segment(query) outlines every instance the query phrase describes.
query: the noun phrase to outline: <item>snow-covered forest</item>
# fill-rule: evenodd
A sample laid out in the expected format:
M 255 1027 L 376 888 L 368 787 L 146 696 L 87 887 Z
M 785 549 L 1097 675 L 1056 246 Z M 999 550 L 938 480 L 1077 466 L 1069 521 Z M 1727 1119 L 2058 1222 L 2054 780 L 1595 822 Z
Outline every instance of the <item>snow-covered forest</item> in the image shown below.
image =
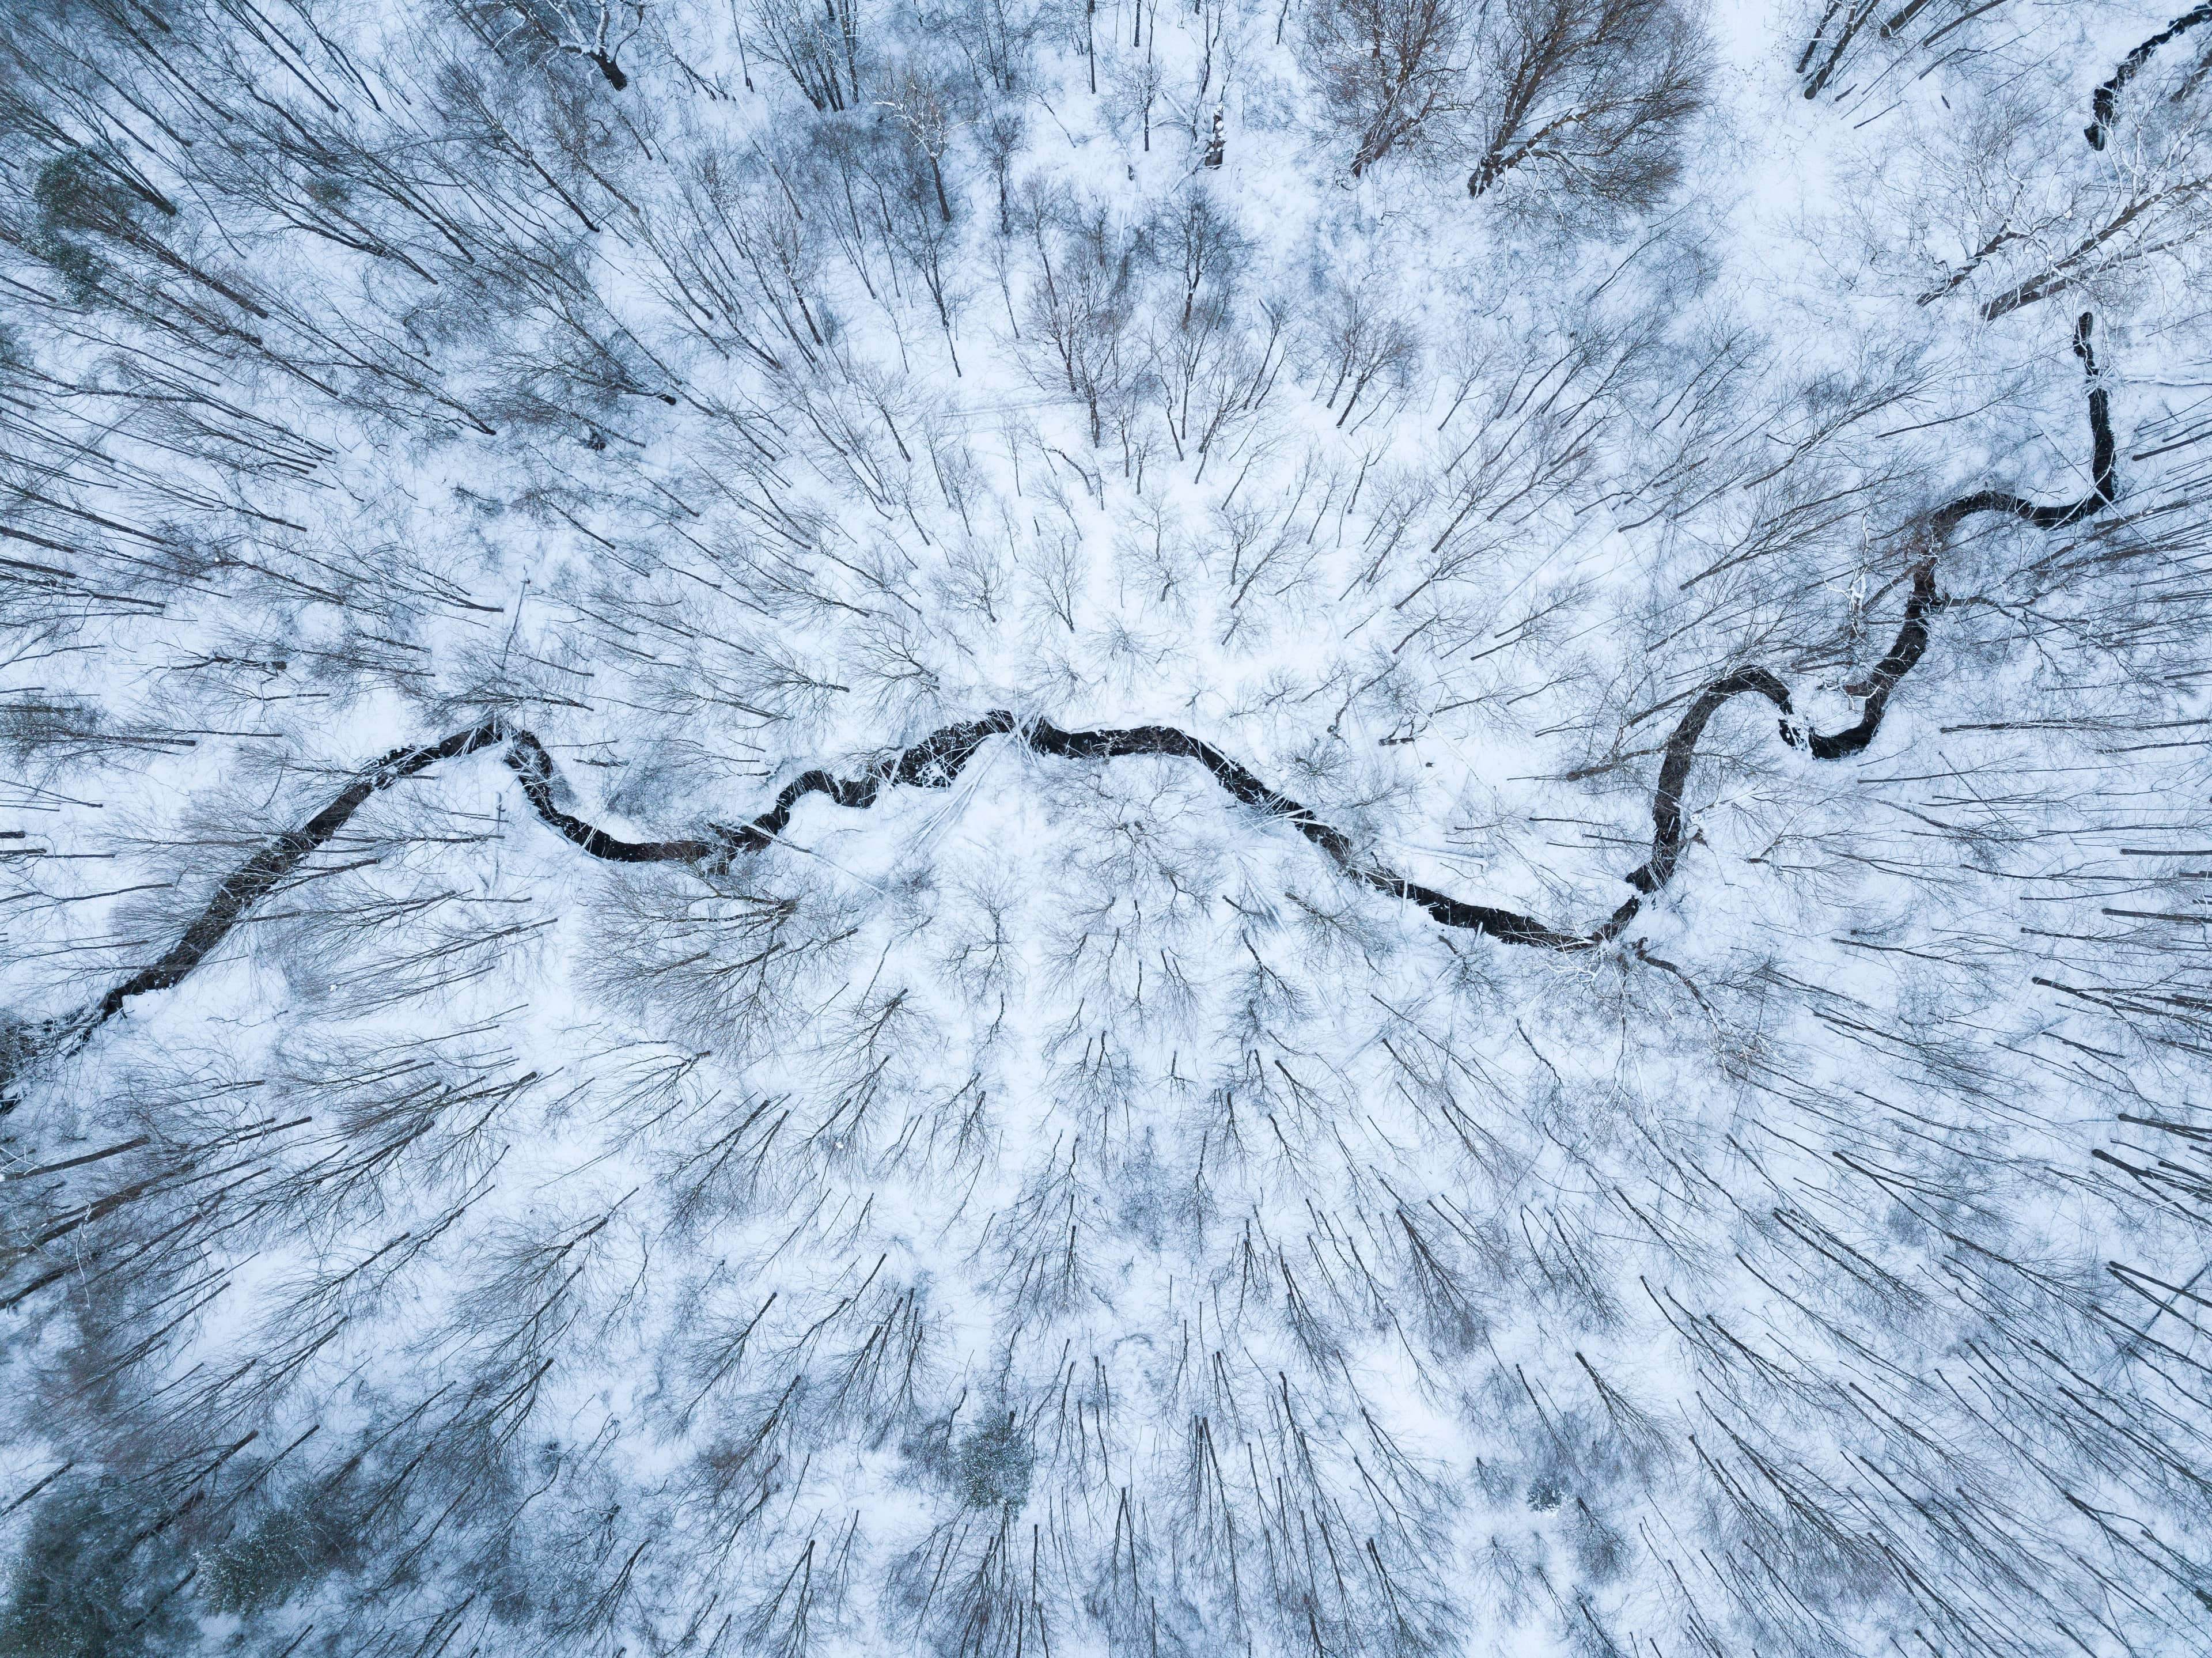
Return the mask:
M 1697 1658 L 2212 1655 L 2212 3 L 2091 0 L 0 0 L 0 1655 L 1048 1658 Z

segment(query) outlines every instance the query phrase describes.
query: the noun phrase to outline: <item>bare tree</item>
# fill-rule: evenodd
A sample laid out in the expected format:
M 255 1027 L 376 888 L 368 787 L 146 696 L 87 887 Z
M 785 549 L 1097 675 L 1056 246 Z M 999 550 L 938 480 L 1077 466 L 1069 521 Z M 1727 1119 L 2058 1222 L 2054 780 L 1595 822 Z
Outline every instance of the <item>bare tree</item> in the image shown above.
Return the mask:
M 1463 54 L 1468 33 L 1462 0 L 1312 0 L 1303 16 L 1302 43 L 1309 64 L 1320 80 L 1330 113 L 1354 141 L 1351 173 L 1356 178 L 1389 152 L 1418 145 L 1429 128 L 1460 110 L 1468 94 Z
M 1707 46 L 1698 29 L 1674 0 L 1498 0 L 1485 9 L 1474 33 L 1473 106 L 1482 153 L 1468 179 L 1469 195 L 1480 197 L 1519 168 L 1542 174 L 1561 190 L 1632 207 L 1649 204 L 1672 185 L 1680 169 L 1678 147 L 1684 122 L 1700 106 L 1707 74 Z
M 1337 414 L 1336 426 L 1343 428 L 1364 398 L 1370 413 L 1376 404 L 1407 389 L 1421 356 L 1421 341 L 1407 316 L 1388 293 L 1378 276 L 1332 279 L 1326 282 L 1306 321 L 1305 349 L 1323 406 Z
M 2144 70 L 2142 91 L 2097 130 L 2105 142 L 2085 149 L 2074 131 L 2054 127 L 2033 87 L 1960 88 L 1942 120 L 1915 122 L 1886 167 L 1869 171 L 1853 207 L 1870 250 L 1899 262 L 1901 276 L 1917 283 L 1917 301 L 1927 307 L 1958 295 L 1973 297 L 1984 320 L 1994 320 L 2070 288 L 2110 303 L 2138 290 L 2161 270 L 2190 270 L 2212 224 L 2212 144 L 2185 61 Z M 1877 215 L 1895 221 L 1887 234 L 1875 229 Z
M 1125 142 L 1133 135 L 1143 152 L 1151 151 L 1152 132 L 1160 118 L 1160 105 L 1168 94 L 1167 67 L 1159 56 L 1155 0 L 1133 0 L 1135 29 L 1127 51 L 1116 54 L 1110 61 L 1105 110 L 1112 131 Z
M 543 58 L 566 55 L 580 58 L 596 67 L 613 90 L 626 90 L 630 80 L 617 61 L 622 50 L 635 39 L 643 24 L 646 9 L 641 0 L 496 0 L 490 8 L 494 40 L 503 46 L 511 42 Z
M 842 111 L 858 105 L 860 100 L 860 28 L 857 0 L 823 0 L 818 7 L 811 0 L 749 0 L 758 37 L 765 41 L 769 58 L 783 66 L 817 111 Z
M 737 349 L 770 372 L 783 373 L 790 363 L 811 363 L 827 347 L 834 327 L 820 294 L 821 251 L 812 232 L 823 221 L 836 229 L 835 215 L 804 216 L 781 181 L 742 156 L 706 149 L 690 158 L 676 200 L 644 238 L 688 325 L 721 350 Z
M 935 158 L 911 149 L 904 155 L 903 177 L 893 176 L 885 230 L 886 243 L 899 253 L 913 273 L 920 278 L 945 337 L 956 376 L 962 374 L 955 339 L 956 322 L 969 295 L 968 278 L 961 261 L 958 230 Z
M 1176 270 L 1182 295 L 1181 323 L 1187 327 L 1201 288 L 1212 294 L 1233 292 L 1239 267 L 1250 252 L 1252 243 L 1204 185 L 1193 184 L 1177 202 L 1164 207 L 1149 238 L 1155 258 Z
M 1036 8 L 1020 0 L 951 0 L 950 3 L 921 13 L 922 27 L 929 36 L 948 39 L 966 63 L 973 87 L 1004 94 L 1027 92 L 1040 18 Z
M 1151 250 L 1164 276 L 1149 342 L 1152 378 L 1178 459 L 1186 459 L 1194 447 L 1201 452 L 1198 472 L 1226 427 L 1249 419 L 1264 402 L 1281 362 L 1278 348 L 1282 309 L 1253 302 L 1240 288 L 1251 242 L 1202 185 L 1193 185 L 1181 199 L 1163 210 L 1150 233 Z M 1264 342 L 1255 350 L 1253 337 L 1264 325 Z
M 1007 103 L 994 108 L 976 126 L 977 143 L 996 190 L 999 208 L 998 229 L 1001 237 L 1011 234 L 1010 191 L 1014 159 L 1021 153 L 1027 137 L 1027 120 L 1018 106 Z
M 955 88 L 942 76 L 927 72 L 909 59 L 886 84 L 876 103 L 891 117 L 912 149 L 926 161 L 943 220 L 949 226 L 952 221 L 952 209 L 945 190 L 941 162 L 955 133 L 964 122 Z
M 1121 222 L 1112 208 L 1033 193 L 1021 203 L 1018 221 L 1034 257 L 1024 344 L 1028 345 L 1032 373 L 1047 385 L 1061 386 L 1085 411 L 1091 442 L 1103 442 L 1109 410 L 1139 365 L 1131 332 L 1143 273 L 1137 257 L 1140 234 Z

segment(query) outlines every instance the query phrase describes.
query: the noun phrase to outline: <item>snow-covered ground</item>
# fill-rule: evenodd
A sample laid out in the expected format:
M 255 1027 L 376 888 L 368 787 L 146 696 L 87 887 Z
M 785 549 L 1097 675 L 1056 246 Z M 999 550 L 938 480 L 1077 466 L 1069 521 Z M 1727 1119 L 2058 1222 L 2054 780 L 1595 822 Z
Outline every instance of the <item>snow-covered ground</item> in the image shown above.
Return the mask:
M 1280 6 L 659 1 L 36 0 L 0 39 L 0 1652 L 360 1654 L 2184 1654 L 2212 1651 L 2212 1209 L 2208 767 L 2212 15 L 2155 46 L 2179 0 L 1288 0 Z M 1068 730 L 1168 726 L 1210 745 L 1318 821 L 1242 803 L 1191 757 L 1050 754 L 1015 731 L 862 808 L 805 792 L 764 850 L 728 840 L 807 772 L 887 776 L 910 744 L 997 709 Z M 1393 895 L 1377 872 L 1588 941 L 1650 869 L 1668 738 L 1685 755 L 1680 854 L 1632 918 L 1584 949 L 1520 944 Z M 364 767 L 497 720 L 552 756 L 548 799 L 507 737 L 354 789 Z M 1747 693 L 1684 727 L 1707 686 L 1759 668 L 1791 702 Z M 1838 758 L 1802 740 L 1858 723 L 1874 694 L 1879 728 Z M 2077 513 L 1960 510 L 1983 490 Z M 2116 471 L 2099 470 L 2090 392 L 2118 435 Z M 584 829 L 665 848 L 595 857 Z

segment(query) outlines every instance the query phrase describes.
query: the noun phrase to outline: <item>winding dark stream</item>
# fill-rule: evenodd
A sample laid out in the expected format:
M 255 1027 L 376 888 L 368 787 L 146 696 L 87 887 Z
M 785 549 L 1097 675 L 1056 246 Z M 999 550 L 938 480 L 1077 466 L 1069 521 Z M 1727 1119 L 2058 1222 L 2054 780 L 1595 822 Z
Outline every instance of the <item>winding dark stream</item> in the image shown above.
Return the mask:
M 2093 149 L 2102 150 L 2117 113 L 2118 95 L 2159 48 L 2198 25 L 2212 20 L 2212 0 L 2207 0 L 2136 46 L 2121 62 L 2115 72 L 2093 93 L 2093 120 L 2083 134 Z
M 49 1035 L 77 1047 L 133 997 L 176 986 L 209 957 L 248 911 L 337 833 L 371 797 L 438 762 L 500 745 L 536 816 L 589 856 L 617 863 L 685 863 L 709 872 L 726 871 L 737 857 L 765 849 L 784 833 L 800 799 L 819 793 L 851 810 L 872 807 L 886 785 L 942 789 L 955 780 L 988 739 L 1010 736 L 1041 755 L 1081 761 L 1156 755 L 1196 761 L 1239 803 L 1288 823 L 1355 881 L 1420 907 L 1442 926 L 1483 932 L 1504 942 L 1575 952 L 1610 943 L 1675 875 L 1686 831 L 1682 800 L 1699 738 L 1716 713 L 1740 695 L 1762 695 L 1781 713 L 1780 735 L 1820 761 L 1861 753 L 1877 732 L 1892 694 L 1928 649 L 1929 617 L 1944 604 L 1935 584 L 1936 561 L 1964 520 L 1985 512 L 2009 514 L 2044 530 L 2067 526 L 2092 515 L 2116 499 L 2115 452 L 2106 391 L 2099 383 L 2091 342 L 2092 316 L 2081 315 L 2073 343 L 2088 376 L 2093 491 L 2074 501 L 2045 506 L 1994 489 L 1963 496 L 1937 509 L 1929 519 L 1927 554 L 1914 566 L 1902 624 L 1887 653 L 1852 690 L 1865 700 L 1857 724 L 1829 734 L 1802 730 L 1794 723 L 1789 688 L 1771 671 L 1742 665 L 1704 686 L 1666 743 L 1654 797 L 1651 855 L 1626 878 L 1638 891 L 1591 931 L 1567 932 L 1514 910 L 1468 902 L 1413 882 L 1363 856 L 1348 836 L 1212 745 L 1177 728 L 1158 725 L 1075 732 L 1001 709 L 939 730 L 849 779 L 813 768 L 784 786 L 768 811 L 739 827 L 711 826 L 706 837 L 627 842 L 560 810 L 554 802 L 555 765 L 537 736 L 495 718 L 427 745 L 395 749 L 358 773 L 345 789 L 306 823 L 274 838 L 229 877 L 174 945 L 76 1015 L 48 1028 Z

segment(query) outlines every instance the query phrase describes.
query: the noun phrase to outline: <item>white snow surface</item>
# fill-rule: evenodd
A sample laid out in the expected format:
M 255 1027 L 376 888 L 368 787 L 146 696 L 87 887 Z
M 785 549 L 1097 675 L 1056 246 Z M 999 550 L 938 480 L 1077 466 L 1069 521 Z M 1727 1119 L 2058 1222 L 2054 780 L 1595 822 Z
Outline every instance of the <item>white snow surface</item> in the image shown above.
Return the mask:
M 9 1635 L 27 1652 L 864 1654 L 2186 1654 L 2212 1651 L 2208 1252 L 2206 581 L 2205 34 L 2177 39 L 2127 88 L 2106 149 L 2085 144 L 2091 94 L 2177 0 L 1937 0 L 1890 37 L 1873 16 L 1817 98 L 1794 65 L 1832 6 L 1733 0 L 1694 14 L 1712 65 L 1657 198 L 1608 204 L 1534 164 L 1470 200 L 1480 134 L 1445 122 L 1352 178 L 1291 6 L 1098 11 L 1093 95 L 1080 9 L 861 7 L 855 106 L 817 112 L 768 53 L 761 12 L 670 0 L 638 13 L 621 91 L 575 53 L 532 53 L 512 8 L 241 3 L 170 12 L 136 58 L 106 10 L 26 8 L 17 41 L 74 39 L 68 142 L 124 155 L 176 210 L 133 221 L 234 296 L 43 206 L 63 141 L 5 157 L 1 282 L 0 951 L 17 1064 L 0 1145 L 0 1503 Z M 1614 943 L 1563 954 L 1438 926 L 1176 758 L 1054 759 L 995 737 L 946 789 L 888 787 L 866 811 L 806 797 L 777 844 L 726 869 L 596 861 L 541 823 L 495 750 L 442 762 L 374 797 L 177 986 L 138 996 L 79 1048 L 40 1036 L 169 948 L 269 837 L 308 820 L 375 756 L 501 715 L 548 745 L 567 811 L 636 840 L 744 822 L 809 767 L 842 774 L 998 708 L 1071 727 L 1170 724 L 1214 744 L 1414 881 L 1586 932 L 1648 854 L 1660 745 L 1697 689 L 1734 666 L 1771 668 L 1819 729 L 1851 725 L 1942 502 L 1984 488 L 2063 502 L 2094 484 L 2075 317 L 2087 310 L 2119 442 L 2119 502 L 2058 531 L 1984 514 L 1940 551 L 1931 640 L 1863 755 L 1817 762 L 1741 698 L 1700 739 L 1680 872 Z M 1195 291 L 1223 307 L 1206 375 L 1260 386 L 1201 452 L 1158 367 L 1192 345 L 1175 223 L 1198 202 L 1232 233 Z M 951 212 L 845 194 L 930 76 L 960 89 L 941 161 Z M 118 1598 L 87 1647 L 42 1611 L 57 1570 Z M 2044 296 L 1987 321 L 1982 309 L 2147 201 Z M 1085 292 L 1097 426 L 1048 325 Z M 992 17 L 1029 37 L 1011 89 L 970 64 Z M 1004 222 L 984 130 L 1018 114 Z M 1340 349 L 1401 346 L 1348 405 Z M 70 287 L 63 236 L 106 260 L 106 296 Z M 277 163 L 246 116 L 325 150 Z M 2031 225 L 1925 303 L 2000 228 Z M 941 237 L 942 316 L 915 240 Z

